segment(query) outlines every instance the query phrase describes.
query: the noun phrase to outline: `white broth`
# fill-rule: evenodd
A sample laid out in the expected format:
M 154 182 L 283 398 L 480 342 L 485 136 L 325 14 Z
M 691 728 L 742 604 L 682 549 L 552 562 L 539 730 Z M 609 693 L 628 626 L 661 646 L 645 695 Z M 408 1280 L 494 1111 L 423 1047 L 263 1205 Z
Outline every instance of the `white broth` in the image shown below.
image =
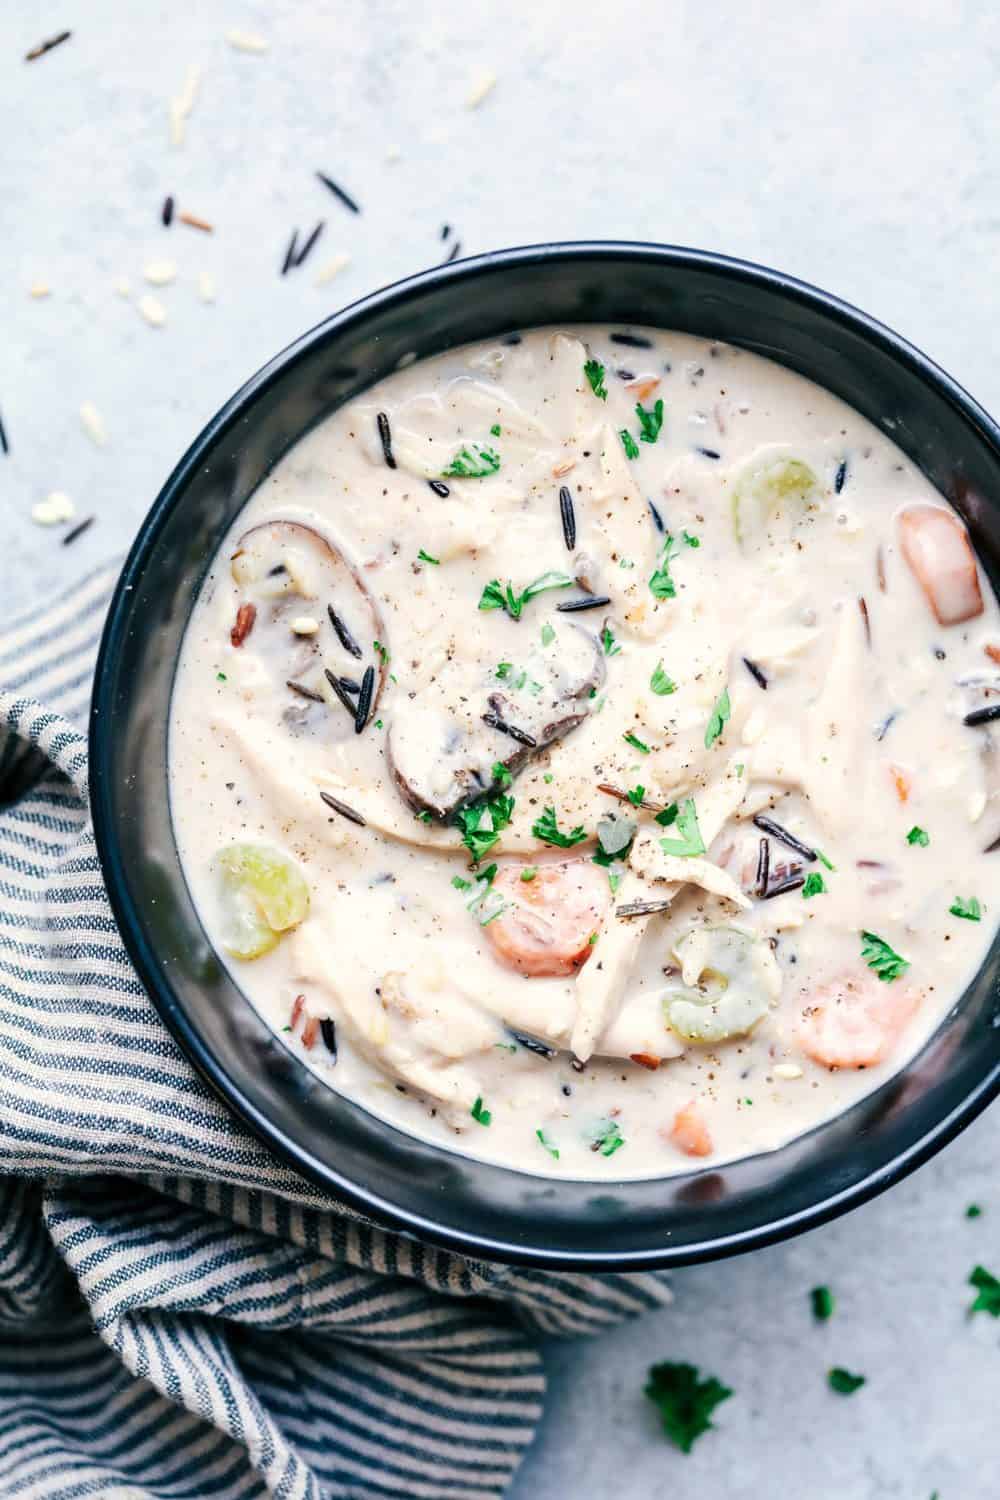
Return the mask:
M 172 815 L 186 877 L 205 927 L 240 988 L 291 1048 L 339 1092 L 411 1134 L 539 1174 L 609 1178 L 666 1174 L 773 1148 L 845 1108 L 904 1064 L 959 998 L 989 947 L 1000 864 L 999 740 L 1000 638 L 997 603 L 955 513 L 893 443 L 837 398 L 776 364 L 732 347 L 666 331 L 595 328 L 535 332 L 456 350 L 401 370 L 331 415 L 291 450 L 247 503 L 213 562 L 189 623 L 174 688 L 169 747 Z

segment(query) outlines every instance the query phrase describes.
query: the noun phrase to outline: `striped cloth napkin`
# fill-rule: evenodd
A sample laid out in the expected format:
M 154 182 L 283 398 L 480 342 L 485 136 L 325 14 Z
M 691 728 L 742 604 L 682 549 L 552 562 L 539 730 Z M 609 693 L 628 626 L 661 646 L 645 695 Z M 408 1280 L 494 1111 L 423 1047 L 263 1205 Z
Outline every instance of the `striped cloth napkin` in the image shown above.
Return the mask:
M 0 1496 L 48 1500 L 238 1497 L 421 1497 L 425 1500 L 479 1500 L 502 1495 L 536 1430 L 545 1390 L 537 1334 L 592 1334 L 670 1299 L 664 1278 L 654 1273 L 603 1277 L 537 1272 L 468 1261 L 369 1223 L 280 1164 L 214 1097 L 167 1034 L 131 968 L 108 907 L 88 813 L 85 723 L 96 648 L 115 569 L 104 568 L 45 610 L 0 631 L 0 1404 Z

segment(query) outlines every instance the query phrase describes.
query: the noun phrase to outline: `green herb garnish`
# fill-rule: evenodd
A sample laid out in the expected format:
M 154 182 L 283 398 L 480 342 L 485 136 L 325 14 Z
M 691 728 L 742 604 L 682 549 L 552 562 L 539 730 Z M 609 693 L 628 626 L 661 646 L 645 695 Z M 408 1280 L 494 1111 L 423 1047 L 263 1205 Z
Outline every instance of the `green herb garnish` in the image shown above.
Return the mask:
M 978 899 L 974 897 L 966 899 L 958 897 L 949 908 L 949 913 L 957 917 L 976 922 L 981 921 L 981 907 Z
M 219 671 L 216 675 L 218 681 L 225 682 L 228 680 L 227 675 L 223 672 Z
M 709 748 L 722 734 L 725 724 L 729 721 L 731 708 L 728 689 L 724 689 L 713 709 L 705 732 L 704 741 L 705 748 Z
M 698 823 L 694 799 L 688 797 L 680 806 L 675 819 L 676 828 L 681 837 L 677 839 L 660 839 L 660 846 L 666 854 L 681 857 L 689 857 L 704 854 L 706 849 Z
M 490 429 L 491 435 L 499 437 L 501 434 L 501 427 L 499 423 L 492 425 Z
M 618 434 L 627 458 L 633 460 L 639 456 L 639 447 L 632 436 L 627 429 L 621 429 Z
M 650 688 L 656 695 L 668 695 L 676 692 L 676 685 L 664 671 L 662 660 L 657 665 L 650 679 Z
M 817 857 L 828 871 L 835 872 L 835 867 L 822 850 L 816 847 L 815 852 Z M 742 767 L 740 769 L 742 774 Z
M 641 805 L 645 795 L 645 789 L 641 784 L 637 784 L 634 788 L 626 792 L 627 799 L 632 805 L 637 807 Z
M 506 766 L 502 762 L 496 761 L 492 768 L 492 780 L 499 787 L 503 789 L 510 786 L 512 781 L 512 775 Z
M 617 892 L 623 877 L 621 873 L 616 873 L 612 870 L 608 869 L 607 874 L 611 895 L 614 896 Z
M 606 1157 L 613 1155 L 617 1150 L 624 1146 L 625 1141 L 617 1121 L 609 1118 L 599 1121 L 594 1128 L 590 1138 L 593 1147 Z
M 569 848 L 586 840 L 587 835 L 583 827 L 579 825 L 568 833 L 562 833 L 558 828 L 557 819 L 554 807 L 548 805 L 532 826 L 532 833 L 540 840 L 553 846 L 561 848 Z
M 548 646 L 555 638 L 555 631 L 551 624 L 547 622 L 542 627 L 540 636 L 542 646 Z
M 474 443 L 460 449 L 443 473 L 442 477 L 463 478 L 482 478 L 496 473 L 501 465 L 500 455 L 490 447 Z
M 863 960 L 873 971 L 879 979 L 885 982 L 892 982 L 900 977 L 910 966 L 909 962 L 896 953 L 887 942 L 871 932 L 861 931 L 861 955 Z
M 570 587 L 574 581 L 568 575 L 554 571 L 548 571 L 531 582 L 518 595 L 510 583 L 504 587 L 498 579 L 491 580 L 484 589 L 478 607 L 481 611 L 504 610 L 514 619 L 519 619 L 526 603 L 537 595 L 548 590 Z
M 686 1454 L 690 1453 L 695 1440 L 715 1426 L 710 1418 L 716 1407 L 734 1393 L 714 1377 L 699 1378 L 699 1368 L 687 1363 L 662 1362 L 651 1367 L 644 1393 L 658 1408 L 663 1429 L 667 1437 Z
M 485 1108 L 484 1109 L 482 1097 L 477 1097 L 470 1111 L 471 1117 L 483 1126 L 489 1126 L 492 1118 L 491 1111 Z
M 841 1367 L 835 1367 L 828 1371 L 828 1383 L 830 1388 L 837 1393 L 843 1395 L 851 1395 L 863 1386 L 866 1382 L 866 1378 L 852 1373 Z
M 983 1311 L 995 1318 L 1000 1317 L 1000 1281 L 982 1266 L 977 1266 L 969 1276 L 969 1282 L 977 1291 L 977 1296 L 969 1310 L 970 1314 Z
M 604 383 L 605 369 L 602 363 L 595 359 L 588 359 L 584 365 L 584 373 L 594 395 L 603 401 L 607 400 L 607 390 Z
M 677 819 L 679 810 L 677 802 L 673 802 L 655 816 L 654 821 L 659 825 L 665 827 L 671 826 Z
M 806 877 L 802 889 L 803 899 L 809 899 L 819 894 L 826 893 L 827 889 L 822 875 L 817 872 L 811 872 Z
M 520 878 L 522 882 L 529 883 L 535 879 L 537 874 L 537 868 L 532 866 L 525 866 L 521 872 Z
M 825 1286 L 819 1286 L 812 1289 L 810 1296 L 812 1310 L 814 1318 L 819 1322 L 827 1321 L 833 1314 L 835 1307 L 835 1300 L 829 1288 Z
M 470 804 L 456 813 L 454 822 L 462 831 L 462 842 L 470 853 L 473 864 L 478 864 L 483 857 L 497 842 L 500 831 L 509 825 L 514 807 L 514 797 L 499 793 L 488 796 Z
M 428 554 L 423 548 L 418 550 L 418 560 L 419 560 L 432 565 L 440 565 L 440 560 Z
M 416 819 L 426 824 L 430 823 L 432 816 L 431 812 L 425 809 L 417 812 L 415 815 Z
M 373 650 L 380 658 L 383 665 L 387 665 L 389 660 L 389 651 L 377 639 L 373 643 Z
M 965 1211 L 965 1217 L 969 1219 L 974 1219 L 980 1217 L 982 1213 L 982 1209 L 980 1205 L 976 1203 L 970 1203 Z
M 621 646 L 616 642 L 615 636 L 609 627 L 605 625 L 601 633 L 601 643 L 606 656 L 610 657 L 621 652 Z
M 650 444 L 655 443 L 659 437 L 663 422 L 664 404 L 662 399 L 658 399 L 650 412 L 644 409 L 641 403 L 637 403 L 635 410 L 641 429 L 640 440 Z
M 550 772 L 543 773 L 543 782 L 549 786 L 554 780 L 554 774 Z
M 682 533 L 682 538 L 685 544 L 690 547 L 696 549 L 700 547 L 700 539 L 684 530 Z
M 623 739 L 641 753 L 646 754 L 650 754 L 650 747 L 641 740 L 632 732 L 627 732 L 623 734 Z
M 542 1146 L 554 1159 L 558 1160 L 560 1156 L 560 1151 L 547 1139 L 544 1131 L 541 1127 L 536 1130 L 536 1137 Z
M 676 554 L 676 548 L 673 537 L 668 532 L 664 539 L 656 569 L 649 579 L 650 590 L 657 599 L 675 598 L 676 594 L 676 587 L 670 573 L 670 562 Z
M 905 837 L 909 845 L 914 845 L 922 847 L 927 847 L 930 841 L 928 833 L 918 825 L 914 825 Z
M 502 680 L 508 677 L 513 664 L 507 661 L 498 663 L 495 672 L 496 678 Z

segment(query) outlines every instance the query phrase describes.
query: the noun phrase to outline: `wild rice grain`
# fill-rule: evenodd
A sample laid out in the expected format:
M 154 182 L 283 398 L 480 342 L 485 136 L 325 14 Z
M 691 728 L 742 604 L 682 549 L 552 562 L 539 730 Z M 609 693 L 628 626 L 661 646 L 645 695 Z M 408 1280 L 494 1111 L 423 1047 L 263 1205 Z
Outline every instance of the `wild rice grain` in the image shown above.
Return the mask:
M 432 479 L 427 481 L 429 486 L 435 494 L 442 498 L 447 498 L 450 494 L 450 490 L 448 486 L 439 480 Z
M 359 215 L 361 211 L 357 202 L 340 186 L 324 173 L 317 171 L 316 176 L 350 211 Z
M 818 858 L 816 851 L 805 844 L 794 835 L 772 819 L 762 814 L 753 816 L 753 823 L 759 829 L 792 849 L 808 861 L 814 861 Z
M 320 797 L 324 803 L 342 816 L 360 826 L 366 826 L 366 820 L 361 814 L 329 793 L 321 790 Z
M 331 1018 L 322 1018 L 319 1023 L 324 1044 L 331 1055 L 331 1060 L 336 1063 L 338 1052 L 335 1024 Z
M 72 35 L 71 31 L 66 30 L 42 42 L 31 49 L 25 56 L 25 61 L 34 61 L 69 39 Z
M 631 347 L 645 349 L 653 348 L 652 341 L 647 337 L 624 332 L 613 332 L 608 336 L 612 342 Z
M 164 199 L 161 211 L 161 221 L 165 227 L 169 227 L 172 222 L 174 214 L 174 200 L 173 196 L 169 195 Z
M 327 611 L 330 622 L 343 648 L 358 660 L 363 659 L 363 650 L 351 633 L 345 623 L 337 613 L 331 604 L 327 604 Z
M 356 706 L 341 684 L 340 679 L 328 668 L 324 668 L 324 675 L 326 679 L 338 700 L 348 713 L 352 720 L 356 720 Z
M 388 415 L 384 412 L 379 412 L 376 419 L 384 460 L 389 469 L 396 469 L 397 465 L 392 451 L 391 440 L 391 430 Z
M 495 711 L 482 714 L 482 721 L 499 732 L 505 734 L 521 744 L 531 748 L 537 747 L 537 740 L 531 735 L 517 727 L 506 722 Z
M 375 675 L 375 668 L 369 664 L 363 675 L 357 706 L 355 721 L 355 734 L 361 734 L 366 726 L 369 718 L 374 691 Z
M 62 536 L 62 545 L 69 545 L 90 528 L 94 524 L 96 517 L 92 515 L 82 520 Z
M 594 595 L 573 599 L 560 603 L 556 607 L 558 612 L 580 612 L 605 606 L 611 603 L 609 596 Z
M 574 550 L 576 541 L 576 528 L 575 511 L 571 492 L 567 486 L 562 486 L 559 491 L 560 514 L 564 538 L 567 549 L 571 552 Z
M 748 671 L 763 691 L 768 689 L 768 680 L 762 669 L 754 662 L 750 658 L 743 657 L 742 660 Z

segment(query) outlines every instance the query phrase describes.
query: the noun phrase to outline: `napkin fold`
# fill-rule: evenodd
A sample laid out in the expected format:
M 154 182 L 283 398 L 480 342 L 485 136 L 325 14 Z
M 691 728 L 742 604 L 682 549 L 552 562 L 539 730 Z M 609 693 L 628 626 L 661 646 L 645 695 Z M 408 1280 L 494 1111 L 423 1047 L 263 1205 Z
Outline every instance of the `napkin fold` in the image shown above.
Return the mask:
M 503 1494 L 537 1428 L 546 1384 L 536 1336 L 592 1334 L 671 1299 L 662 1273 L 597 1276 L 542 1272 L 474 1262 L 378 1227 L 279 1162 L 220 1102 L 185 1059 L 138 982 L 119 937 L 104 890 L 88 809 L 86 720 L 97 647 L 116 565 L 98 570 L 46 608 L 0 629 L 0 1494 L 40 1500 L 201 1500 L 267 1496 L 350 1499 L 490 1500 Z

